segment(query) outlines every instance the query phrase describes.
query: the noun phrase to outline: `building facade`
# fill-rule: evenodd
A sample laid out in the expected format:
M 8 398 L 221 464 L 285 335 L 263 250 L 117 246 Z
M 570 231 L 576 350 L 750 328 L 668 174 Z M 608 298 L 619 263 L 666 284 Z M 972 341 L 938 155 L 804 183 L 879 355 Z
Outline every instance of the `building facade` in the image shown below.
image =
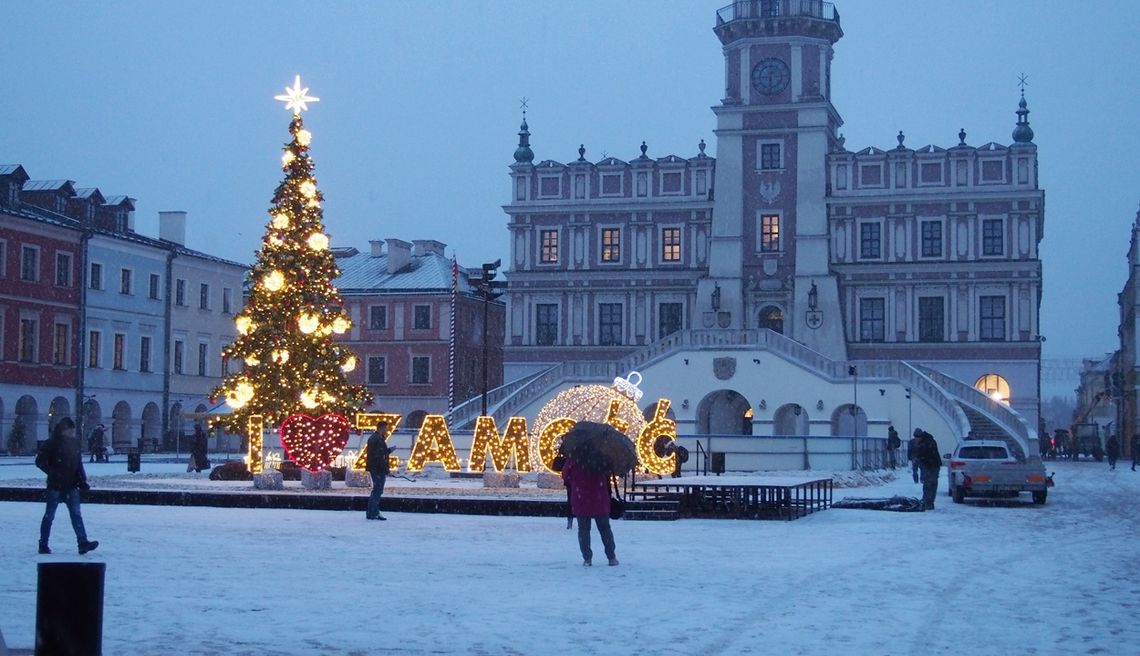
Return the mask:
M 133 230 L 133 200 L 124 196 L 105 197 L 97 188 L 77 188 L 68 180 L 30 180 L 20 165 L 0 166 L 0 245 L 0 356 L 6 361 L 0 376 L 0 425 L 6 426 L 5 438 L 18 420 L 31 445 L 45 438 L 55 416 L 74 415 L 86 435 L 100 423 L 105 424 L 112 449 L 141 445 L 160 446 L 179 416 L 184 398 L 202 406 L 211 388 L 221 380 L 220 349 L 232 336 L 232 319 L 226 315 L 227 297 L 231 313 L 240 310 L 240 286 L 245 267 L 184 247 L 185 212 L 162 213 L 162 238 L 144 237 Z M 191 359 L 194 380 L 174 375 L 175 331 L 193 341 Z M 194 286 L 194 303 L 204 298 L 206 308 L 191 315 L 173 307 L 175 279 Z
M 333 249 L 340 275 L 335 281 L 354 324 L 343 339 L 359 359 L 356 369 L 348 375 L 353 383 L 366 385 L 374 396 L 373 410 L 404 414 L 404 427 L 417 427 L 426 414 L 445 414 L 456 404 L 482 393 L 485 367 L 488 389 L 502 385 L 503 303 L 497 300 L 487 304 L 487 330 L 484 334 L 484 302 L 469 282 L 467 272 L 445 255 L 446 244 L 433 240 L 406 241 L 391 239 L 372 241 L 366 253 L 350 247 Z
M 643 142 L 640 158 L 589 162 L 584 147 L 570 164 L 535 157 L 525 119 L 511 169 L 511 202 L 505 206 L 511 238 L 505 366 L 509 380 L 567 361 L 614 361 L 679 331 L 774 331 L 834 362 L 848 363 L 854 376 L 878 362 L 903 362 L 929 367 L 1012 407 L 1036 428 L 1039 402 L 1041 266 L 1037 248 L 1043 233 L 1044 192 L 1038 186 L 1037 155 L 1024 96 L 1017 110 L 1011 144 L 969 145 L 962 130 L 955 146 L 908 148 L 901 132 L 893 148 L 849 151 L 839 130 L 843 120 L 831 99 L 831 63 L 843 29 L 831 3 L 788 0 L 750 0 L 720 10 L 714 31 L 725 55 L 725 96 L 716 106 L 716 159 L 705 155 L 703 140 L 695 156 L 650 157 Z
M 1118 297 L 1120 316 L 1119 330 L 1120 346 L 1117 356 L 1117 369 L 1110 374 L 1117 377 L 1117 392 L 1121 408 L 1120 422 L 1122 447 L 1128 456 L 1132 456 L 1131 437 L 1140 432 L 1140 411 L 1137 406 L 1138 391 L 1140 387 L 1140 335 L 1137 331 L 1137 320 L 1140 313 L 1140 212 L 1138 212 L 1131 229 L 1130 247 L 1127 254 L 1128 276 L 1125 284 Z

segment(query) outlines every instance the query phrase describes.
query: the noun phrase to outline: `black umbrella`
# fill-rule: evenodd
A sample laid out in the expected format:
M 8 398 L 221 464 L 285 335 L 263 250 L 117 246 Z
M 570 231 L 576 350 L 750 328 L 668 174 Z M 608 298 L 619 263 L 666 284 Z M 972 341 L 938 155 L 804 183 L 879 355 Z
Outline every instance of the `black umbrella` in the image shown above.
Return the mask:
M 560 450 L 585 469 L 596 473 L 623 476 L 636 466 L 637 460 L 636 448 L 630 439 L 610 425 L 596 422 L 580 421 L 563 437 Z

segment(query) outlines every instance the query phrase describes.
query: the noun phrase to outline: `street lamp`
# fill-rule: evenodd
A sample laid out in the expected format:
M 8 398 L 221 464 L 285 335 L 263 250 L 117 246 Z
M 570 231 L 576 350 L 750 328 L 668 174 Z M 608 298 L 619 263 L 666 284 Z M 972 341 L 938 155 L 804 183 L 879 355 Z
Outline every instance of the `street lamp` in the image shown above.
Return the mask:
M 907 435 L 911 437 L 913 430 L 912 397 L 912 391 L 910 387 L 905 387 L 906 394 L 906 398 L 908 402 L 908 430 Z
M 481 413 L 482 417 L 487 415 L 488 363 L 488 345 L 489 303 L 503 294 L 503 290 L 506 286 L 506 282 L 495 280 L 498 270 L 501 266 L 501 258 L 491 263 L 485 263 L 481 265 L 482 273 L 477 277 L 469 277 L 469 283 L 481 294 L 483 301 L 483 327 Z

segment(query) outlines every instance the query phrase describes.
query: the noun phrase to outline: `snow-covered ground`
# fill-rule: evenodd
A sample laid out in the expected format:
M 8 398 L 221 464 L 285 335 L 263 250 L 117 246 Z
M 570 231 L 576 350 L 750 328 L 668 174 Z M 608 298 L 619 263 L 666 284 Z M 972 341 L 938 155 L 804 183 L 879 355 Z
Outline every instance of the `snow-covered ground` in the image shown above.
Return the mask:
M 107 563 L 104 636 L 105 654 L 643 654 L 664 655 L 723 654 L 1132 654 L 1140 651 L 1140 588 L 1135 582 L 1140 474 L 1095 463 L 1048 463 L 1058 482 L 1045 506 L 970 503 L 955 506 L 943 493 L 932 513 L 896 513 L 833 509 L 791 522 L 703 520 L 614 523 L 620 567 L 581 567 L 573 532 L 559 519 L 389 513 L 387 522 L 366 522 L 361 513 L 84 505 L 89 533 L 103 545 L 89 556 L 77 557 L 65 510 L 56 517 L 53 557 L 34 554 L 41 504 L 0 503 L 0 524 L 8 534 L 0 546 L 0 625 L 10 645 L 30 646 L 34 627 L 37 561 L 101 560 Z M 836 497 L 919 493 L 906 479 L 878 487 L 838 490 Z

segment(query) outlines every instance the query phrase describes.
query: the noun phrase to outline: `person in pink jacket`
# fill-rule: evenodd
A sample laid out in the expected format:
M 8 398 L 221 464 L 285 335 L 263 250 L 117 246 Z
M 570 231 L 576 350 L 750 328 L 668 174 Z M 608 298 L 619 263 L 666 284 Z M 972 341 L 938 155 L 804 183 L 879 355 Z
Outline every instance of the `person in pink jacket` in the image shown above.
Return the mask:
M 590 531 L 591 527 L 591 519 L 597 525 L 610 567 L 620 564 L 616 556 L 615 543 L 610 523 L 610 495 L 607 475 L 590 472 L 568 457 L 562 470 L 562 477 L 570 491 L 570 504 L 573 515 L 578 518 L 578 539 L 584 566 L 592 566 L 592 555 Z

